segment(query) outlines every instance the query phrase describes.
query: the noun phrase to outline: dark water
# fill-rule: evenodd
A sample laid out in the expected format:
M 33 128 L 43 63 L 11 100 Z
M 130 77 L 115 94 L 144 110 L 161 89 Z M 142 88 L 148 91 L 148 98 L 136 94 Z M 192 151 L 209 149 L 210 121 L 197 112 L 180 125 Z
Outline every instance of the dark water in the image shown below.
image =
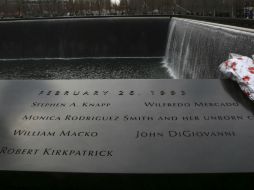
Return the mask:
M 166 68 L 165 69 L 161 63 L 162 60 L 159 58 L 119 58 L 113 59 L 108 58 L 104 59 L 90 59 L 68 60 L 12 60 L 4 60 L 0 61 L 0 79 L 165 79 L 170 78 Z

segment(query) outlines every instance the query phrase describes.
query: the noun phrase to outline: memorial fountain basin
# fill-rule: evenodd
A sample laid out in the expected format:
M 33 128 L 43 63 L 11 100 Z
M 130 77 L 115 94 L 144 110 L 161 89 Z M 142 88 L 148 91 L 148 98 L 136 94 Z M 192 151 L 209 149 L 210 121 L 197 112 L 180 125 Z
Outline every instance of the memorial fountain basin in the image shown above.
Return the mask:
M 0 116 L 2 135 L 0 153 L 0 171 L 62 172 L 85 173 L 163 174 L 179 173 L 254 172 L 254 154 L 250 145 L 254 145 L 253 138 L 253 106 L 236 85 L 228 81 L 218 79 L 217 67 L 225 59 L 230 52 L 250 54 L 252 45 L 252 30 L 179 18 L 155 17 L 134 18 L 89 18 L 4 21 L 0 23 L 0 74 L 1 78 L 0 85 L 1 92 L 0 101 L 1 105 Z M 64 138 L 60 136 L 44 138 L 44 136 L 33 138 L 23 134 L 45 134 L 40 130 L 47 130 L 58 135 L 62 130 L 89 131 L 97 132 L 96 138 L 81 139 L 76 137 Z M 17 145 L 24 149 L 31 147 L 36 155 L 29 160 L 24 155 L 14 156 Z M 98 158 L 97 150 L 112 152 L 109 159 Z M 70 105 L 67 107 L 41 107 L 32 105 L 43 105 L 57 102 L 61 105 Z M 104 103 L 109 106 L 84 108 L 83 104 Z M 105 117 L 116 118 L 109 121 L 93 119 Z M 15 130 L 26 130 L 20 135 L 16 135 Z M 50 79 L 83 79 L 81 80 L 48 80 Z M 67 116 L 73 116 L 73 120 L 63 120 Z M 213 80 L 195 80 L 201 78 L 212 78 Z M 180 79 L 187 78 L 192 80 L 172 80 L 172 78 Z M 24 79 L 48 79 L 46 80 L 22 80 Z M 76 93 L 82 90 L 82 98 Z M 78 119 L 90 117 L 88 121 Z M 47 154 L 44 150 L 49 150 L 52 154 Z M 105 96 L 99 92 L 108 92 Z M 179 105 L 190 105 L 183 108 Z M 76 152 L 70 155 L 69 151 Z
M 2 21 L 0 24 L 0 75 L 2 79 L 53 79 L 118 78 L 186 78 L 190 79 L 199 78 L 221 78 L 219 71 L 217 66 L 228 58 L 229 53 L 236 53 L 249 56 L 252 56 L 253 38 L 253 30 L 249 29 L 194 20 L 171 17 L 138 17 L 134 18 L 128 17 L 119 18 L 115 17 L 110 18 L 79 18 L 24 20 L 16 20 Z

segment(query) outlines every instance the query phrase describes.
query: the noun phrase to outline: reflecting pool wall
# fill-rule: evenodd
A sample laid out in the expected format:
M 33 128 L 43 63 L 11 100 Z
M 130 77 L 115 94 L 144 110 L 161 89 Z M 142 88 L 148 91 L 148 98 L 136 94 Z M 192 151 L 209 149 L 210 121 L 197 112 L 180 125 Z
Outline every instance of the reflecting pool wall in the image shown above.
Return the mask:
M 120 18 L 115 17 L 111 18 L 76 18 L 54 19 L 23 20 L 5 21 L 0 21 L 0 59 L 37 58 L 71 58 L 94 57 L 159 57 L 164 56 L 166 46 L 168 27 L 170 21 L 170 17 L 134 17 Z
M 187 78 L 193 79 L 198 78 L 219 78 L 220 74 L 217 67 L 224 61 L 228 59 L 230 52 L 247 56 L 252 56 L 254 53 L 253 46 L 254 48 L 254 30 L 250 29 L 218 24 L 213 23 L 187 19 L 177 18 L 172 18 L 170 24 L 169 28 L 168 41 L 164 61 L 164 66 L 167 67 L 173 77 L 182 79 Z

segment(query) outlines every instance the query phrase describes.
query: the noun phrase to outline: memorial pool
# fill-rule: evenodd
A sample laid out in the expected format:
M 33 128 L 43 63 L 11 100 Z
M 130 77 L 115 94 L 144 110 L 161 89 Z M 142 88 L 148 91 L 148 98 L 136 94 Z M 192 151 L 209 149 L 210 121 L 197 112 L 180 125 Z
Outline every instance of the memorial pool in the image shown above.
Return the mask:
M 227 173 L 253 172 L 253 129 L 252 125 L 253 115 L 253 104 L 240 92 L 239 87 L 230 81 L 218 80 L 150 80 L 154 79 L 183 78 L 219 78 L 217 71 L 218 66 L 232 51 L 250 56 L 254 42 L 251 32 L 239 30 L 197 21 L 164 17 L 125 17 L 121 18 L 72 18 L 0 21 L 0 54 L 1 104 L 0 115 L 2 152 L 0 173 L 3 188 L 13 186 L 19 189 L 23 187 L 42 188 L 57 187 L 63 189 L 71 189 L 75 187 L 115 187 L 125 189 L 136 187 L 143 189 L 149 187 L 154 189 L 160 187 L 170 188 L 184 186 L 189 188 L 195 186 L 202 188 L 208 184 L 218 187 L 252 187 L 253 175 L 231 174 Z M 114 157 L 108 159 L 69 157 L 59 157 L 55 154 L 45 156 L 44 150 L 55 150 L 59 153 L 78 148 L 93 150 L 101 149 L 114 150 Z M 61 130 L 73 130 L 73 135 L 80 130 L 99 132 L 99 136 L 95 138 L 75 136 L 57 136 Z M 169 105 L 180 105 L 185 102 L 190 107 L 147 107 L 148 104 Z M 68 121 L 69 115 L 73 118 L 98 118 L 96 121 Z M 47 130 L 56 136 L 28 136 L 32 134 L 45 134 L 39 130 Z M 114 115 L 117 119 L 103 123 L 99 118 Z M 149 80 L 82 80 L 84 79 L 151 79 Z M 77 91 L 84 91 L 83 97 L 68 94 Z M 146 135 L 136 140 L 137 134 L 150 134 L 149 139 Z M 32 146 L 38 155 L 29 155 Z M 45 105 L 64 105 L 60 107 L 39 107 Z M 140 119 L 143 115 L 153 119 L 149 121 Z M 99 92 L 104 92 L 110 96 L 97 96 Z M 12 153 L 21 153 L 21 147 L 25 155 L 15 155 Z M 50 118 L 43 121 L 37 121 L 36 118 Z M 54 79 L 82 79 L 80 80 L 56 80 Z M 19 136 L 16 130 L 24 130 Z M 110 105 L 105 108 L 98 105 Z M 35 120 L 26 120 L 27 116 Z M 60 119 L 51 121 L 56 116 Z M 237 107 L 225 106 L 232 104 Z M 183 175 L 173 175 L 179 172 Z M 153 138 L 155 133 L 160 135 Z M 241 118 L 240 122 L 234 119 Z M 141 175 L 132 175 L 137 172 Z M 53 91 L 55 96 L 51 96 Z
M 168 78 L 185 79 L 214 79 L 222 77 L 218 71 L 218 66 L 227 59 L 230 53 L 235 53 L 247 56 L 253 55 L 252 47 L 254 46 L 254 30 L 245 28 L 194 20 L 190 19 L 162 17 L 131 17 L 113 18 L 70 18 L 31 20 L 22 20 L 4 21 L 0 23 L 0 79 L 110 79 L 164 79 Z
M 30 59 L 22 60 L 0 60 L 0 79 L 67 79 L 167 79 L 171 77 L 161 62 L 162 58 L 82 58 L 79 59 L 40 59 L 34 60 Z

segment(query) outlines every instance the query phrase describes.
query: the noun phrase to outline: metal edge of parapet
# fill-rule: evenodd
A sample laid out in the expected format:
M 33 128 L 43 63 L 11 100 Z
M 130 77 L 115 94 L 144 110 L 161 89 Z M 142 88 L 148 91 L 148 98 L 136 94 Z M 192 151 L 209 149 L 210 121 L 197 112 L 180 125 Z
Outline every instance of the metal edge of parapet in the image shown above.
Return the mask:
M 132 19 L 169 19 L 169 20 L 173 17 L 169 16 L 158 15 L 156 16 L 104 16 L 86 17 L 59 17 L 51 18 L 47 17 L 43 18 L 37 18 L 19 19 L 5 19 L 1 20 L 0 18 L 0 24 L 3 23 L 8 23 L 25 22 L 36 22 L 40 21 L 43 22 L 56 21 L 60 21 L 67 20 L 65 21 L 82 20 L 118 20 L 123 19 L 121 20 Z
M 210 26 L 216 28 L 223 28 L 225 30 L 234 31 L 239 32 L 239 31 L 247 33 L 251 35 L 254 35 L 254 29 L 252 29 L 241 27 L 229 25 L 221 24 L 210 22 L 197 20 L 193 19 L 183 18 L 171 17 L 176 20 L 185 21 L 189 23 L 197 24 L 205 26 Z

